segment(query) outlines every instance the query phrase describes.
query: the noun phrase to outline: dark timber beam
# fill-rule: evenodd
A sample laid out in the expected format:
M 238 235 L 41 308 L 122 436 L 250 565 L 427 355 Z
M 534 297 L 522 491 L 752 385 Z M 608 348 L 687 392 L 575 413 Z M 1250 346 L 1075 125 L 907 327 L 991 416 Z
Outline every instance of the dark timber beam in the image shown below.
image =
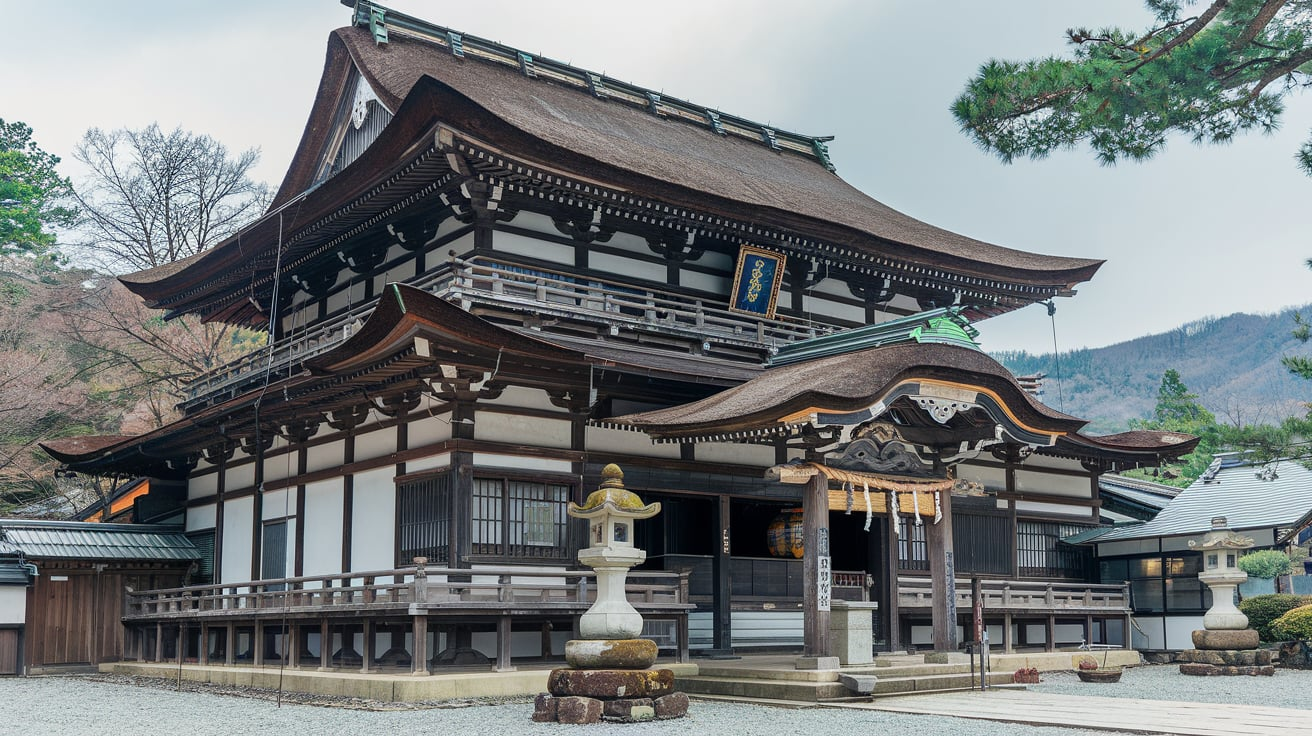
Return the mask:
M 829 626 L 831 613 L 827 610 L 819 610 L 821 578 L 820 563 L 822 558 L 829 559 L 828 494 L 828 478 L 821 474 L 817 474 L 810 479 L 803 493 L 804 543 L 803 572 L 804 594 L 804 657 L 829 657 L 831 651 Z M 829 581 L 824 581 L 827 588 Z

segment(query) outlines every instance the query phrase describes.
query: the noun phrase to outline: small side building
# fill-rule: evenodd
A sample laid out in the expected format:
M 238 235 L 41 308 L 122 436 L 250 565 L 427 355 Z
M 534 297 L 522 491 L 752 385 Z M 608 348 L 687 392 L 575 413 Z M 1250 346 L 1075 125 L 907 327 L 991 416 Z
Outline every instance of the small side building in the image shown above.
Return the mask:
M 1187 545 L 1210 530 L 1213 517 L 1225 517 L 1230 529 L 1255 541 L 1255 549 L 1272 548 L 1312 505 L 1312 472 L 1294 460 L 1255 465 L 1236 453 L 1220 455 L 1209 470 L 1149 521 L 1126 523 L 1066 538 L 1065 542 L 1095 546 L 1101 583 L 1129 583 L 1133 613 L 1133 648 L 1144 650 L 1175 650 L 1191 648 L 1191 631 L 1203 628 L 1202 617 L 1212 603 L 1210 591 L 1197 577 L 1202 568 L 1202 554 Z
M 0 674 L 16 675 L 39 674 L 90 667 L 121 658 L 124 628 L 121 622 L 126 591 L 178 587 L 194 575 L 201 553 L 179 528 L 164 526 L 0 519 Z

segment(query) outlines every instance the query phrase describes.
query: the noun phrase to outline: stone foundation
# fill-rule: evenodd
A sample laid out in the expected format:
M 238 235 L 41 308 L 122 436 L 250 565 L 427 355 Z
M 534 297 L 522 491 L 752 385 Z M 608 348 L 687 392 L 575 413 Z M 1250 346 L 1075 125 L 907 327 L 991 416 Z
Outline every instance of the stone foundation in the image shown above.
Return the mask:
M 1249 629 L 1241 630 L 1196 630 L 1192 632 L 1192 640 L 1195 648 L 1199 650 L 1253 650 L 1259 647 L 1259 636 L 1256 630 Z
M 1291 641 L 1280 644 L 1280 664 L 1281 668 L 1300 669 L 1312 669 L 1312 648 L 1304 641 Z
M 1204 664 L 1219 666 L 1267 666 L 1272 664 L 1272 651 L 1264 649 L 1227 650 L 1212 650 L 1194 649 L 1181 651 L 1177 657 L 1177 662 Z
M 1184 663 L 1179 665 L 1180 673 L 1185 675 L 1200 676 L 1236 676 L 1240 675 L 1253 676 L 1273 676 L 1275 668 L 1271 665 L 1259 666 L 1238 666 L 1216 665 L 1201 663 Z
M 654 659 L 656 647 L 650 640 L 578 640 L 566 643 L 567 658 L 572 662 L 610 661 L 618 664 L 604 668 L 569 667 L 551 670 L 547 682 L 548 692 L 537 696 L 532 720 L 536 722 L 554 722 L 578 724 L 595 723 L 600 721 L 633 722 L 678 718 L 687 714 L 689 701 L 685 694 L 674 691 L 674 672 L 669 669 L 652 669 L 647 666 L 625 667 L 624 663 L 641 664 Z

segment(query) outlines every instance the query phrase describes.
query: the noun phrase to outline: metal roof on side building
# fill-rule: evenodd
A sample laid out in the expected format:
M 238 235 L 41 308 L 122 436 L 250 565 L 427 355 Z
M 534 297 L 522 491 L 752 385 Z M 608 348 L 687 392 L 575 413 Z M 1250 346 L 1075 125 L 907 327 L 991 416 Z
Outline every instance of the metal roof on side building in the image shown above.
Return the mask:
M 1096 539 L 1103 542 L 1205 533 L 1211 529 L 1211 519 L 1224 515 L 1228 527 L 1234 530 L 1288 527 L 1294 524 L 1312 508 L 1312 472 L 1297 461 L 1283 460 L 1263 465 L 1240 463 L 1220 465 L 1182 491 L 1152 521 L 1110 529 Z
M 142 561 L 188 561 L 200 559 L 201 553 L 178 527 L 9 519 L 0 519 L 0 552 L 21 553 L 29 559 L 137 560 Z

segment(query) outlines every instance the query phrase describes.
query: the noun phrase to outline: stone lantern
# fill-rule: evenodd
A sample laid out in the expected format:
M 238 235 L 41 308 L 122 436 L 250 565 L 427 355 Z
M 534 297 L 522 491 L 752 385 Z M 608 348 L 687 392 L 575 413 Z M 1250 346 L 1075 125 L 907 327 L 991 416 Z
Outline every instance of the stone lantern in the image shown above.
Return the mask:
M 1213 604 L 1204 617 L 1204 625 L 1206 630 L 1242 630 L 1248 627 L 1248 619 L 1234 604 L 1234 594 L 1236 587 L 1247 580 L 1247 574 L 1238 568 L 1237 562 L 1241 551 L 1255 546 L 1253 540 L 1239 535 L 1228 529 L 1226 517 L 1217 517 L 1212 520 L 1212 530 L 1207 533 L 1201 542 L 1190 540 L 1189 547 L 1200 549 L 1203 554 L 1203 571 L 1197 577 L 1212 590 Z
M 1202 551 L 1203 570 L 1198 577 L 1212 590 L 1213 604 L 1204 617 L 1204 629 L 1191 632 L 1194 648 L 1181 651 L 1177 656 L 1181 674 L 1199 676 L 1228 675 L 1274 675 L 1270 650 L 1260 649 L 1258 632 L 1247 628 L 1248 619 L 1234 604 L 1235 588 L 1247 579 L 1247 574 L 1237 567 L 1241 551 L 1253 547 L 1255 542 L 1228 529 L 1225 516 L 1212 519 L 1212 529 L 1200 540 L 1189 540 L 1189 548 Z
M 580 617 L 578 630 L 582 638 L 566 642 L 565 655 L 569 667 L 552 670 L 548 678 L 548 691 L 535 699 L 533 718 L 534 722 L 594 723 L 604 719 L 625 722 L 684 717 L 688 710 L 688 696 L 674 690 L 674 672 L 669 668 L 652 669 L 659 649 L 653 640 L 638 638 L 642 630 L 642 616 L 626 601 L 625 586 L 628 569 L 644 561 L 646 552 L 633 546 L 633 521 L 653 517 L 660 511 L 660 503 L 644 504 L 638 496 L 624 488 L 622 470 L 615 464 L 607 464 L 602 471 L 603 483 L 580 505 L 569 503 L 568 515 L 589 520 L 589 546 L 578 553 L 579 562 L 596 570 L 597 592 L 595 603 Z
M 661 511 L 659 502 L 645 505 L 637 495 L 624 488 L 622 470 L 616 464 L 608 464 L 602 471 L 603 480 L 597 491 L 590 494 L 582 506 L 571 503 L 567 512 L 571 516 L 588 520 L 590 545 L 578 553 L 580 563 L 593 568 L 597 577 L 597 599 L 580 620 L 580 633 L 584 639 L 598 640 L 635 639 L 642 631 L 642 618 L 626 599 L 625 586 L 628 569 L 645 561 L 645 551 L 633 546 L 633 520 L 651 518 Z

